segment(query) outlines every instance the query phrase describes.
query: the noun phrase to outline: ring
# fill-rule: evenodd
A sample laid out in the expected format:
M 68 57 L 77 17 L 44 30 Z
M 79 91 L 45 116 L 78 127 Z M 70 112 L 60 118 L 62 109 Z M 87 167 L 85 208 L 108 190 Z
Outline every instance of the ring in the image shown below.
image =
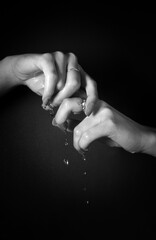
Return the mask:
M 82 108 L 83 112 L 84 111 L 86 107 L 85 103 L 86 105 L 86 100 L 84 99 L 83 98 L 81 104 Z
M 67 70 L 69 71 L 67 72 L 71 71 L 75 71 L 79 72 L 80 70 L 77 68 L 73 67 Z

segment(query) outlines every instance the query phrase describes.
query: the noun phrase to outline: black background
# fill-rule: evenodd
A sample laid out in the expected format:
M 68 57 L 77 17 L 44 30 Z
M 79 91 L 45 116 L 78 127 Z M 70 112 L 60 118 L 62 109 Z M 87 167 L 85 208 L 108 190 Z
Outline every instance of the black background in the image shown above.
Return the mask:
M 1 228 L 0 235 L 2 239 L 12 236 L 22 239 L 33 236 L 36 240 L 40 235 L 46 239 L 57 234 L 55 238 L 61 237 L 88 237 L 92 235 L 106 237 L 120 236 L 125 239 L 146 236 L 155 236 L 156 199 L 155 194 L 156 175 L 155 173 L 156 165 L 154 157 L 141 154 L 130 154 L 121 149 L 111 148 L 104 144 L 97 142 L 92 143 L 86 156 L 87 160 L 85 163 L 72 145 L 72 135 L 68 136 L 70 144 L 66 151 L 64 146 L 65 136 L 60 130 L 51 126 L 50 115 L 41 108 L 41 99 L 24 86 L 14 89 L 0 99 L 0 167 L 1 187 L 0 224 Z M 9 5 L 1 9 L 1 23 L 0 36 L 1 49 L 0 54 L 2 60 L 5 56 L 26 53 L 38 53 L 51 52 L 59 50 L 65 53 L 72 52 L 76 54 L 79 62 L 88 73 L 97 81 L 100 98 L 141 124 L 156 127 L 155 104 L 155 14 L 152 6 L 121 5 L 89 5 L 85 7 L 79 3 L 65 4 L 48 4 L 34 7 L 22 2 L 18 7 Z M 68 167 L 63 163 L 64 156 L 68 156 L 69 162 Z M 87 187 L 86 195 L 83 190 L 85 183 Z M 85 204 L 86 198 L 90 201 L 90 205 Z M 87 177 L 82 175 L 87 169 Z

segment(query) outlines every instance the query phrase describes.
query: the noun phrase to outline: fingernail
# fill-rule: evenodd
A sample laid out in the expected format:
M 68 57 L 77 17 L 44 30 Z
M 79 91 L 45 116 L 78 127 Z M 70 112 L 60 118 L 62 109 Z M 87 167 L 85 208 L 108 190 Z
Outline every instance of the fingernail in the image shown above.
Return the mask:
M 55 105 L 51 102 L 50 101 L 49 105 L 52 109 L 55 108 Z
M 46 105 L 42 104 L 41 107 L 45 110 L 47 110 Z
M 52 123 L 53 126 L 58 126 L 58 124 L 56 122 L 55 118 L 53 118 Z
M 56 107 L 60 106 L 58 105 L 60 104 L 55 101 L 54 101 L 50 103 L 53 108 Z
M 43 104 L 43 105 L 48 106 L 46 105 L 50 105 L 51 101 L 50 103 L 50 98 L 48 97 L 44 98 L 42 98 Z
M 41 104 L 43 105 L 41 105 L 44 110 L 46 110 L 47 111 L 52 109 L 47 105 Z

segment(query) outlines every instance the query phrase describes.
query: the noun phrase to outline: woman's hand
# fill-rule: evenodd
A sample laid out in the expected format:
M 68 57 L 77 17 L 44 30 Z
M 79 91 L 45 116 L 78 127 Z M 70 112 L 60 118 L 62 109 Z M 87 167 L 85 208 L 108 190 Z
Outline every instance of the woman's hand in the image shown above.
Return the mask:
M 154 131 L 135 122 L 129 118 L 119 112 L 113 108 L 103 101 L 98 100 L 90 116 L 86 117 L 74 128 L 73 141 L 74 147 L 79 151 L 86 150 L 89 145 L 94 141 L 98 139 L 102 140 L 102 138 L 106 139 L 107 138 L 110 145 L 111 146 L 121 147 L 127 151 L 132 153 L 137 152 L 142 152 L 150 154 L 156 156 L 156 136 Z M 68 118 L 71 112 L 75 113 L 82 112 L 81 99 L 76 99 L 68 99 L 64 100 L 57 113 L 53 122 L 54 125 L 61 126 L 67 120 L 69 123 L 68 130 L 72 129 L 70 127 L 74 120 L 68 120 Z
M 49 102 L 54 107 L 58 106 L 62 103 L 63 99 L 68 98 L 75 94 L 80 94 L 78 93 L 81 88 L 85 89 L 87 101 L 86 113 L 88 116 L 91 112 L 96 101 L 97 97 L 96 83 L 85 73 L 78 63 L 76 56 L 72 53 L 65 54 L 61 52 L 53 52 L 55 53 L 35 54 L 26 54 L 7 57 L 2 61 L 3 63 L 1 64 L 5 70 L 3 75 L 7 74 L 6 75 L 6 80 L 11 79 L 13 85 L 18 85 L 23 84 L 29 87 L 33 91 L 37 94 L 42 96 L 43 103 L 43 107 L 49 110 Z
M 91 115 L 87 117 L 75 127 L 74 132 L 74 145 L 77 150 L 86 149 L 91 143 L 97 139 L 105 138 L 109 139 L 108 143 L 113 146 L 121 147 L 130 152 L 140 152 L 142 148 L 142 140 L 143 130 L 142 126 L 123 115 L 103 101 L 99 100 L 95 106 L 93 111 Z

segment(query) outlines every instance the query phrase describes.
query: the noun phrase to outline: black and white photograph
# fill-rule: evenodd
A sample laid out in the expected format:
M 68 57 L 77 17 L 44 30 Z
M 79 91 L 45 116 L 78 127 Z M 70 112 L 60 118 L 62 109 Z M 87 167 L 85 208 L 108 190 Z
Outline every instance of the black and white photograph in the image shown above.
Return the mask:
M 86 239 L 143 239 L 156 239 L 156 116 L 155 112 L 156 92 L 156 15 L 154 5 L 117 4 L 79 3 L 44 2 L 36 4 L 25 2 L 18 5 L 5 3 L 6 6 L 1 6 L 0 25 L 0 239 Z

